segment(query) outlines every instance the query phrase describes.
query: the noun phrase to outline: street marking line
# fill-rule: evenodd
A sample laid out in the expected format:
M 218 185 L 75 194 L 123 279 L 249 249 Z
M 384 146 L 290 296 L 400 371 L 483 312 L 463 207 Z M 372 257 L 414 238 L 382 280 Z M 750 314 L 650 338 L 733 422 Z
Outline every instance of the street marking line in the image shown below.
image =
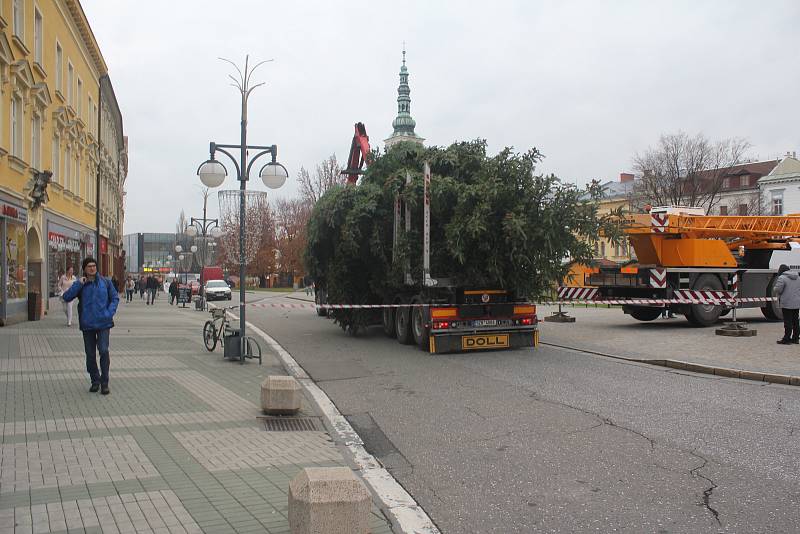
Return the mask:
M 276 340 L 254 325 L 250 321 L 246 321 L 247 326 L 262 338 L 278 355 L 286 370 L 299 381 L 328 422 L 338 440 L 345 446 L 359 470 L 363 479 L 374 495 L 379 499 L 387 513 L 391 516 L 392 522 L 399 526 L 402 532 L 417 534 L 440 534 L 439 530 L 424 511 L 413 498 L 380 463 L 376 458 L 366 451 L 363 441 L 323 390 L 313 381 L 299 364 Z M 235 314 L 229 313 L 238 319 Z

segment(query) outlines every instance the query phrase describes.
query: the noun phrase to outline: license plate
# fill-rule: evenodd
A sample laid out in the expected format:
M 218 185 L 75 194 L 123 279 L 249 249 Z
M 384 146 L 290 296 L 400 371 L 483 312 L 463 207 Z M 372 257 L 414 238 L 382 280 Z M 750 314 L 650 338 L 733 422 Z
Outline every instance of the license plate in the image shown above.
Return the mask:
M 476 335 L 462 336 L 462 350 L 475 350 L 484 349 L 505 348 L 509 347 L 509 334 L 490 334 L 488 335 Z
M 497 320 L 477 320 L 473 321 L 473 326 L 479 327 L 484 326 L 496 326 L 497 324 Z

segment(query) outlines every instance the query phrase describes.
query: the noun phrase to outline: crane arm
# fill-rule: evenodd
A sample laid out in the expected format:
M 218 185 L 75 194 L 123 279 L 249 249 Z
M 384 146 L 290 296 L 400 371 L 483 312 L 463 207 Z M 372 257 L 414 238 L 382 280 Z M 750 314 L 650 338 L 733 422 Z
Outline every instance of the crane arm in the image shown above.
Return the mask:
M 365 163 L 369 165 L 370 153 L 369 137 L 366 132 L 366 129 L 363 123 L 359 122 L 354 125 L 355 129 L 355 133 L 352 141 L 347 163 L 347 167 L 340 173 L 346 175 L 348 184 L 355 184 L 359 175 L 364 173 L 362 169 Z

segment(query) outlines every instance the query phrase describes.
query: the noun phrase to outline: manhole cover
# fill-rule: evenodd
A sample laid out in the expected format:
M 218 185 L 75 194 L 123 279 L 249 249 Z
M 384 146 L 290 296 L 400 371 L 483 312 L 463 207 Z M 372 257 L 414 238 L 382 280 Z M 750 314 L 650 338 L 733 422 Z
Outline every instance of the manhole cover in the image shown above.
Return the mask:
M 318 418 L 314 417 L 277 417 L 263 416 L 259 418 L 264 422 L 266 431 L 321 431 L 321 424 Z

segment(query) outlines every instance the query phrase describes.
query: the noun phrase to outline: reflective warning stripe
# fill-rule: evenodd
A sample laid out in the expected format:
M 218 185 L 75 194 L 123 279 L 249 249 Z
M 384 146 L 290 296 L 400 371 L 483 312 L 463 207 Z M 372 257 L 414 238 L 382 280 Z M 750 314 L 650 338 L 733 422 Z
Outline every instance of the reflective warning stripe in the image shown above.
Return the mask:
M 653 268 L 649 270 L 649 282 L 651 287 L 661 289 L 665 289 L 667 286 L 667 270 L 662 268 Z
M 559 299 L 578 299 L 589 300 L 595 298 L 598 292 L 598 288 L 588 287 L 563 286 L 558 288 L 557 295 Z

